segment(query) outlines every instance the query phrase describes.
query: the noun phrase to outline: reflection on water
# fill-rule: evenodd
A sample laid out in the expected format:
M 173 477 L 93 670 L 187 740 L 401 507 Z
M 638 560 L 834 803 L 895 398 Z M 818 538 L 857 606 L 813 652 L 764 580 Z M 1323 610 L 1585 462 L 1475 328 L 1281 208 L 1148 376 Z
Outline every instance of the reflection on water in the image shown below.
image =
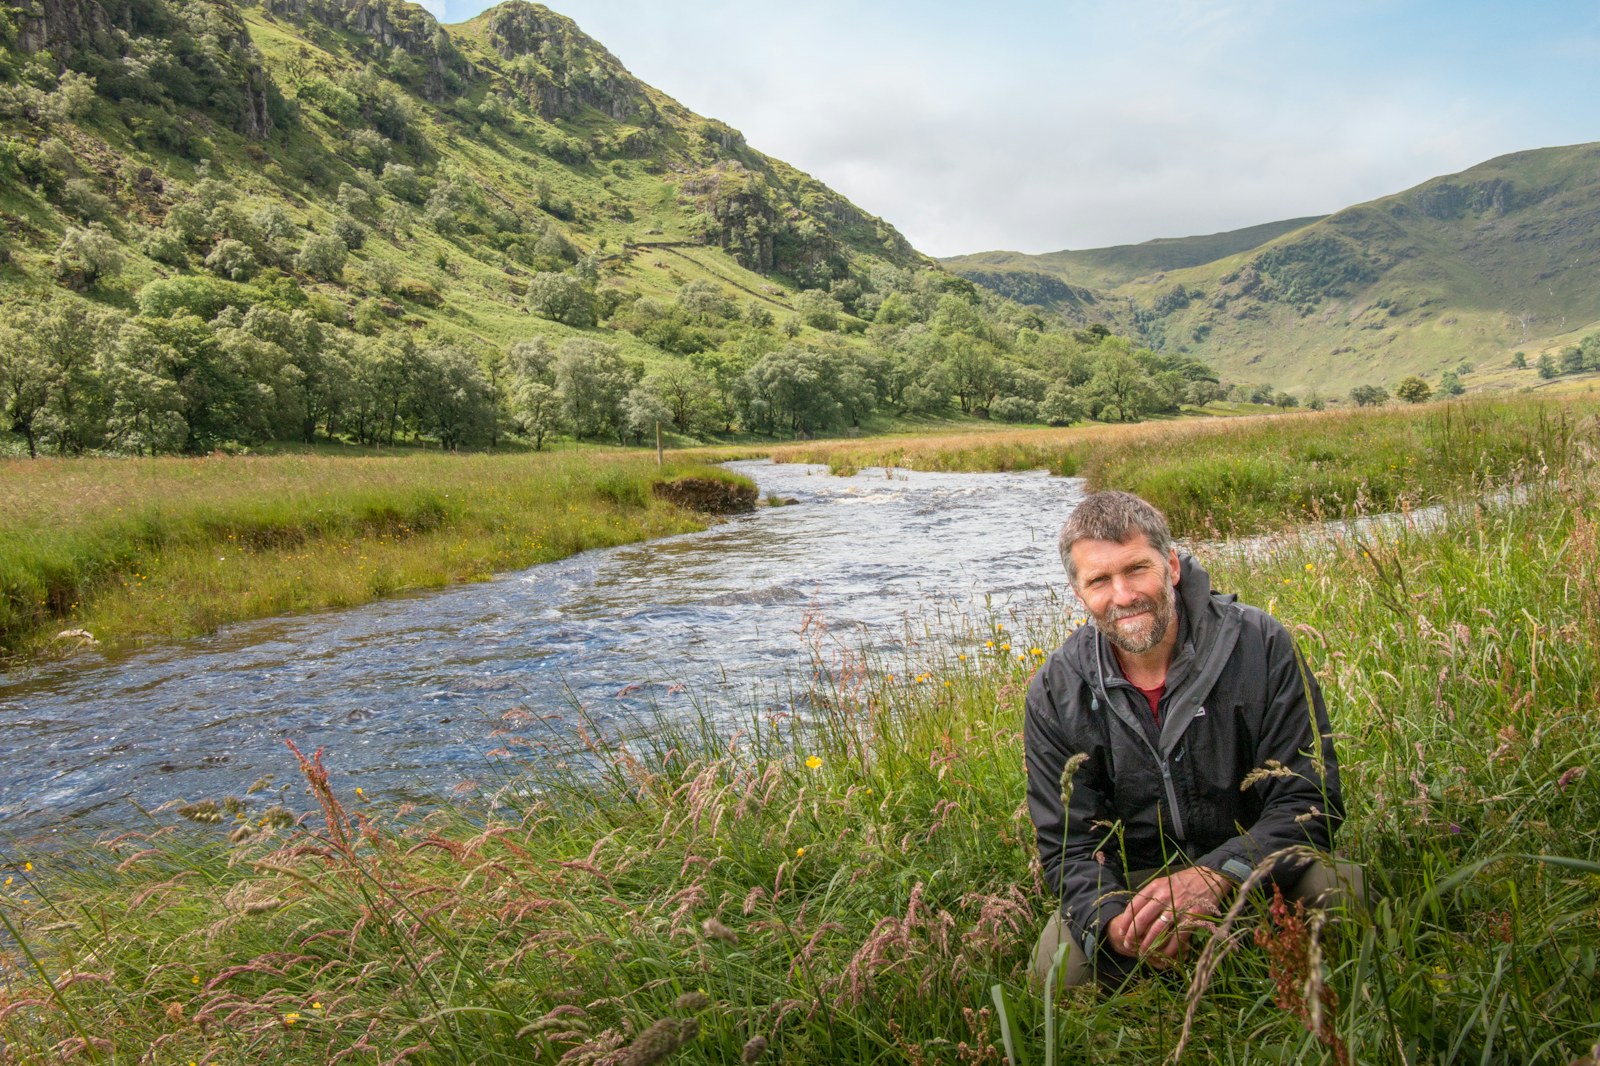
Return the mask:
M 658 707 L 663 713 L 736 717 L 786 691 L 784 678 L 809 662 L 808 642 L 821 638 L 888 652 L 900 648 L 909 621 L 941 611 L 1006 611 L 1061 589 L 1054 533 L 1082 492 L 1082 482 L 1041 474 L 937 474 L 874 470 L 839 479 L 816 467 L 750 462 L 729 465 L 798 504 L 744 516 L 701 533 L 581 555 L 477 584 L 383 601 L 357 609 L 239 624 L 210 637 L 108 660 L 87 653 L 69 664 L 0 680 L 0 816 L 10 834 L 45 832 L 71 819 L 90 825 L 128 823 L 141 805 L 243 792 L 264 777 L 298 795 L 285 737 L 307 750 L 325 745 L 329 768 L 369 794 L 442 793 L 481 773 L 508 721 L 523 737 L 569 729 L 544 717 L 579 706 L 602 725 Z

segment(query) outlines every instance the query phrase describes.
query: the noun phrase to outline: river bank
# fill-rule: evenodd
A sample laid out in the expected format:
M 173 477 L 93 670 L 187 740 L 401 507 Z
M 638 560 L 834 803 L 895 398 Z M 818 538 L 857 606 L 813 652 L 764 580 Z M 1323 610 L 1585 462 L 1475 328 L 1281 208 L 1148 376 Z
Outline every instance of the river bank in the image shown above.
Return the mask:
M 1003 1062 L 1008 1033 L 1017 1059 L 1129 1064 L 1163 1061 L 1186 1038 L 1185 1062 L 1337 1062 L 1396 1062 L 1565 1064 L 1600 1040 L 1595 878 L 1600 876 L 1600 783 L 1588 766 L 1600 744 L 1600 532 L 1593 464 L 1573 437 L 1565 464 L 1542 467 L 1514 508 L 1449 507 L 1440 526 L 1378 526 L 1358 539 L 1286 538 L 1268 555 L 1208 557 L 1216 584 L 1272 611 L 1295 631 L 1328 695 L 1350 807 L 1339 850 L 1364 865 L 1382 899 L 1370 915 L 1337 915 L 1313 952 L 1304 932 L 1257 917 L 1207 985 L 1150 980 L 1114 996 L 1076 989 L 1053 1014 L 1024 984 L 1029 947 L 1047 909 L 1022 798 L 1019 701 L 1035 661 L 1064 635 L 1061 615 L 997 619 L 978 630 L 927 629 L 912 659 L 820 663 L 809 696 L 816 722 L 756 715 L 742 732 L 664 726 L 649 742 L 583 734 L 569 774 L 546 765 L 499 816 L 448 803 L 420 810 L 377 806 L 308 757 L 304 778 L 321 812 L 298 825 L 282 810 L 240 818 L 218 803 L 219 827 L 177 832 L 162 822 L 69 857 L 11 855 L 0 909 L 9 930 L 0 1033 L 19 1062 L 66 1056 L 208 1062 L 618 1062 L 627 1046 L 688 1062 Z M 1282 952 L 1249 946 L 1255 929 Z
M 1200 538 L 1251 535 L 1311 522 L 1401 510 L 1494 490 L 1567 464 L 1577 450 L 1590 457 L 1600 435 L 1594 424 L 1600 400 L 1585 395 L 1487 398 L 1414 406 L 1184 420 L 1059 431 L 1018 431 L 966 436 L 819 442 L 773 448 L 774 461 L 822 463 L 842 472 L 872 466 L 951 471 L 1040 469 L 1086 478 L 1091 488 L 1118 488 L 1137 493 L 1161 507 L 1178 535 Z
M 7 498 L 0 502 L 0 664 L 70 652 L 92 639 L 108 649 L 207 633 L 228 622 L 365 603 L 398 592 L 456 584 L 602 547 L 703 528 L 705 517 L 656 495 L 652 486 L 689 477 L 753 486 L 715 467 L 679 462 L 658 469 L 653 454 L 619 448 L 510 455 L 410 454 L 396 457 L 303 455 L 149 459 L 12 460 L 0 462 Z

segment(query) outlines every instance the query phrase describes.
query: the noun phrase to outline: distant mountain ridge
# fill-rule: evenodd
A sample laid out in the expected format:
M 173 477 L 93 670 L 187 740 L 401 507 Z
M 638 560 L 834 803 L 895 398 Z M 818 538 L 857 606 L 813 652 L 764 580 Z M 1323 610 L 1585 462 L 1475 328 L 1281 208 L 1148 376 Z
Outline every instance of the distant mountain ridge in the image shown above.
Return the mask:
M 1048 270 L 1069 284 L 1086 287 L 1109 288 L 1148 274 L 1196 266 L 1255 248 L 1274 238 L 1320 220 L 1328 216 L 1309 216 L 1211 234 L 1177 238 L 1158 238 L 1138 244 L 1082 250 L 1069 250 L 1033 255 L 1004 251 L 992 251 L 947 258 L 943 262 L 976 268 L 980 265 L 1019 269 Z
M 1211 361 L 1224 376 L 1328 393 L 1366 382 L 1391 382 L 1407 372 L 1433 376 L 1466 362 L 1504 361 L 1516 350 L 1555 347 L 1600 321 L 1600 288 L 1592 280 L 1600 261 L 1600 143 L 1517 152 L 1327 216 L 1288 220 L 1209 236 L 1036 256 L 992 251 L 944 259 L 945 266 L 977 283 L 1078 320 L 1125 329 L 1156 348 Z

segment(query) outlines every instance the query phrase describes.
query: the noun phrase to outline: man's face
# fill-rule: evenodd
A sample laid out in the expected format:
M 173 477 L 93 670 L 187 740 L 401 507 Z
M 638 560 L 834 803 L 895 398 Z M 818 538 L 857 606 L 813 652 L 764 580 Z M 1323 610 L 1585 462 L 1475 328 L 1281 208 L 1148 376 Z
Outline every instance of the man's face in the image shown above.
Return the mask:
M 1176 620 L 1175 591 L 1179 566 L 1175 550 L 1164 556 L 1155 550 L 1142 533 L 1127 541 L 1081 540 L 1072 545 L 1071 554 L 1076 571 L 1075 590 L 1099 629 L 1114 646 L 1129 654 L 1142 654 L 1159 646 Z

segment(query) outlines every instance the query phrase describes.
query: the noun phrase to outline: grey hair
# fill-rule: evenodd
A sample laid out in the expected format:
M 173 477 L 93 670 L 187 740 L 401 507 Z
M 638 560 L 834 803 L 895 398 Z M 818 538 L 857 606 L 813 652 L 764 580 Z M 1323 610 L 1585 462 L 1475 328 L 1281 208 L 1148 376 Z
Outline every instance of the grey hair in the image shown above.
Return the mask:
M 1072 545 L 1081 540 L 1103 540 L 1124 544 L 1141 533 L 1156 552 L 1165 557 L 1172 551 L 1172 536 L 1164 515 L 1146 500 L 1128 492 L 1112 490 L 1089 495 L 1071 513 L 1061 529 L 1058 542 L 1059 551 L 1070 583 L 1076 586 L 1077 574 L 1071 554 Z

